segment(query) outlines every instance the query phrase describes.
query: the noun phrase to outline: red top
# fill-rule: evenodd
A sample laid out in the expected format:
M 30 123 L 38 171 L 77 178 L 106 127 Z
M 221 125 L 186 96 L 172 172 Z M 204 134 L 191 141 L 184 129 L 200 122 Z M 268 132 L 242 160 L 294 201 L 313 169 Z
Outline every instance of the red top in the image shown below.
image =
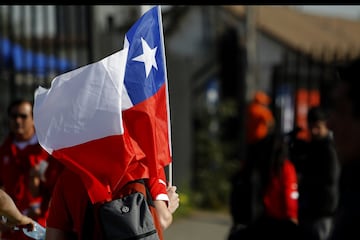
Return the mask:
M 38 197 L 32 196 L 29 187 L 29 177 L 31 168 L 39 164 L 44 161 L 47 161 L 48 154 L 38 143 L 35 137 L 29 141 L 27 146 L 22 149 L 18 148 L 13 142 L 13 138 L 9 136 L 5 140 L 3 144 L 0 148 L 0 184 L 14 201 L 16 205 L 22 213 L 26 214 L 29 209 L 33 207 L 41 207 L 45 210 L 39 218 L 31 217 L 45 227 L 45 221 L 47 208 L 43 208 L 42 203 L 42 196 Z M 19 240 L 24 239 L 29 239 L 20 230 L 13 233 L 3 232 L 2 239 L 15 239 Z
M 47 227 L 55 228 L 63 231 L 76 233 L 76 239 L 81 239 L 83 222 L 89 198 L 86 190 L 82 182 L 80 177 L 71 171 L 65 168 L 58 179 L 52 196 L 47 223 Z M 150 184 L 150 192 L 154 200 L 158 195 L 167 194 L 166 186 L 153 179 Z
M 284 163 L 281 176 L 274 176 L 265 194 L 264 200 L 265 208 L 266 213 L 270 216 L 279 219 L 298 219 L 298 197 L 297 174 L 295 168 L 292 162 L 287 159 Z

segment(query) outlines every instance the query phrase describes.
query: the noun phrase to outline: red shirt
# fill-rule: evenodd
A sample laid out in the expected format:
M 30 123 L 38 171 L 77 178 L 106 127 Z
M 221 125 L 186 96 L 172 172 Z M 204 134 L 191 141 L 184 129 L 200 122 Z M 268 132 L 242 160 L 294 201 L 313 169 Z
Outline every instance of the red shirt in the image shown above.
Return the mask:
M 268 215 L 275 218 L 280 219 L 298 219 L 298 197 L 297 174 L 295 168 L 292 162 L 287 159 L 284 163 L 280 176 L 276 176 L 274 175 L 269 186 L 268 187 L 264 198 L 265 210 Z
M 65 168 L 56 183 L 50 204 L 49 213 L 47 220 L 47 227 L 55 228 L 67 232 L 71 232 L 76 235 L 74 239 L 81 239 L 83 222 L 86 211 L 86 207 L 89 200 L 87 192 L 82 182 L 80 177 L 71 171 Z M 155 199 L 160 195 L 167 194 L 166 187 L 164 184 L 159 184 L 159 181 L 155 179 L 151 179 L 149 184 L 151 196 Z
M 28 209 L 32 207 L 41 207 L 42 201 L 42 197 L 33 197 L 28 186 L 30 169 L 44 161 L 47 161 L 48 153 L 39 145 L 35 136 L 31 139 L 25 147 L 21 149 L 14 143 L 13 138 L 8 136 L 0 148 L 0 184 L 11 197 L 14 201 L 16 205 L 22 213 L 27 215 Z M 13 233 L 3 232 L 2 239 L 29 239 L 20 230 Z M 45 227 L 45 221 L 46 211 L 38 218 L 33 218 Z

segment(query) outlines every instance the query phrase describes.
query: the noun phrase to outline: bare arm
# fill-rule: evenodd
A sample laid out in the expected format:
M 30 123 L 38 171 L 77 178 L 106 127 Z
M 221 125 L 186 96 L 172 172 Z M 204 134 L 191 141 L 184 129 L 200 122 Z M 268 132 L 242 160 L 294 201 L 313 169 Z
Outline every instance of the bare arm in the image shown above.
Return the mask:
M 34 225 L 34 221 L 30 218 L 22 214 L 19 210 L 10 196 L 4 191 L 0 189 L 0 215 L 1 215 L 7 218 L 7 222 L 3 223 L 10 227 L 30 224 L 32 226 L 31 229 L 33 229 Z
M 154 203 L 160 222 L 161 225 L 164 230 L 168 228 L 171 224 L 173 220 L 173 214 L 179 206 L 179 196 L 177 192 L 176 191 L 176 186 L 169 186 L 167 190 L 169 198 L 169 201 L 168 206 L 165 201 L 155 200 Z

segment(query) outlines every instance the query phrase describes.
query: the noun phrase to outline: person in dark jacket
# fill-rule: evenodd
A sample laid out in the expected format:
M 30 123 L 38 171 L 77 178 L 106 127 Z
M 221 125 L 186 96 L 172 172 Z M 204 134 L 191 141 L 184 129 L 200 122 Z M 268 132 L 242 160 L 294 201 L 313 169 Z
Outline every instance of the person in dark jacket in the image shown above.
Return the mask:
M 335 84 L 332 94 L 334 106 L 332 107 L 329 122 L 329 126 L 333 129 L 336 142 L 336 147 L 341 165 L 340 190 L 340 196 L 339 205 L 335 215 L 334 229 L 331 240 L 337 240 L 360 239 L 360 189 L 359 185 L 360 181 L 360 96 L 359 92 L 360 86 L 360 57 L 349 63 L 338 68 L 339 84 Z
M 307 115 L 308 128 L 310 132 L 310 140 L 308 144 L 303 162 L 299 163 L 299 226 L 301 235 L 301 239 L 308 240 L 327 240 L 331 234 L 333 223 L 333 215 L 337 209 L 339 195 L 338 190 L 338 185 L 340 174 L 340 165 L 335 147 L 332 131 L 327 127 L 327 116 L 325 110 L 318 106 L 310 108 Z

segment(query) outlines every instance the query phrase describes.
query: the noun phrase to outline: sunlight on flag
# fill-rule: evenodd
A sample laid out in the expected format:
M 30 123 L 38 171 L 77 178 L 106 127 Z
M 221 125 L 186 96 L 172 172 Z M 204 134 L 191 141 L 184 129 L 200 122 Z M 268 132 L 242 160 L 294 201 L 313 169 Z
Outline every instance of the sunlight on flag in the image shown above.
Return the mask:
M 172 163 L 171 144 L 171 136 L 168 89 L 164 44 L 160 6 L 155 6 L 149 10 L 130 28 L 125 37 L 123 49 L 99 61 L 58 76 L 52 82 L 50 89 L 39 88 L 35 91 L 34 114 L 35 127 L 41 146 L 66 166 L 80 175 L 86 187 L 93 203 L 108 200 L 111 196 L 111 190 L 123 186 L 127 181 L 145 177 L 157 177 L 158 170 Z

